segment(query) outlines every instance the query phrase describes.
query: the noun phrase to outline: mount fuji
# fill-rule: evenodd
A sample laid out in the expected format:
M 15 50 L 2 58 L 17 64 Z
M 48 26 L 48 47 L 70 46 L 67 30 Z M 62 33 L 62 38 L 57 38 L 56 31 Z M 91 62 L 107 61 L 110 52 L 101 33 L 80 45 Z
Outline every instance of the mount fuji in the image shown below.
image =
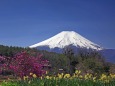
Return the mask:
M 53 51 L 53 50 L 57 48 L 62 49 L 66 47 L 71 45 L 72 46 L 79 48 L 93 49 L 96 50 L 102 50 L 103 48 L 96 44 L 90 41 L 79 34 L 73 31 L 63 31 L 58 34 L 46 40 L 36 44 L 29 46 L 31 48 L 36 48 L 40 49 L 43 48 L 43 47 L 48 49 L 49 47 L 49 50 Z
M 76 53 L 78 51 L 76 50 L 82 49 L 91 50 L 95 50 L 102 54 L 108 62 L 110 62 L 115 63 L 115 49 L 106 49 L 96 44 L 85 38 L 79 34 L 73 31 L 63 31 L 54 36 L 48 39 L 33 45 L 29 46 L 29 48 L 35 48 L 41 50 L 45 50 L 51 52 L 53 52 L 62 53 L 63 49 L 64 48 L 68 47 L 68 46 L 72 48 Z

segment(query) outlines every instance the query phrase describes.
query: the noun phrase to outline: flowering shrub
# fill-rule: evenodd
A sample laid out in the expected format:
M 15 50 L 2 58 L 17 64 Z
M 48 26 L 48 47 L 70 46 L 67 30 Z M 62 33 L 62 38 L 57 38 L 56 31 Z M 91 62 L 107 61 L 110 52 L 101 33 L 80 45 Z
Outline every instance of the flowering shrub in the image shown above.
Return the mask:
M 0 56 L 0 62 L 1 64 L 3 60 L 4 61 L 5 58 L 2 56 Z
M 39 77 L 46 73 L 45 69 L 44 71 L 43 69 L 43 65 L 49 62 L 46 60 L 42 60 L 41 56 L 42 58 L 42 55 L 40 54 L 36 56 L 34 56 L 26 52 L 22 52 L 18 54 L 14 57 L 16 58 L 13 58 L 12 62 L 9 67 L 10 67 L 11 71 L 12 69 L 16 75 L 21 77 L 25 76 L 29 76 L 30 73 L 34 73 L 35 74 Z
M 7 68 L 9 68 L 9 70 L 13 71 L 15 75 L 20 77 L 23 78 L 25 76 L 30 76 L 31 78 L 30 73 L 32 73 L 36 74 L 37 77 L 39 77 L 46 73 L 45 69 L 44 71 L 43 68 L 44 64 L 48 63 L 48 61 L 47 60 L 43 60 L 42 57 L 42 55 L 41 54 L 35 55 L 30 54 L 25 51 L 20 53 L 19 53 L 11 59 L 11 61 L 9 65 L 7 65 Z M 7 63 L 7 62 L 3 64 L 4 65 L 8 64 Z M 3 60 L 2 56 L 0 59 Z
M 6 57 L 2 56 L 0 56 L 0 74 L 6 71 L 7 69 L 8 71 L 7 65 L 8 63 L 5 64 L 6 60 Z

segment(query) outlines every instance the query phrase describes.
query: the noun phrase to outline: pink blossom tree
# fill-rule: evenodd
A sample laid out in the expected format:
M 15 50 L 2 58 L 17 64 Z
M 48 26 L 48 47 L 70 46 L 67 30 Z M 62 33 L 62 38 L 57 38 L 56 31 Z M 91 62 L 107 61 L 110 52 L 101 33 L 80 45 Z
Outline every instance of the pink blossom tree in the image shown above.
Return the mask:
M 11 69 L 17 77 L 18 76 L 22 78 L 24 77 L 22 76 L 30 76 L 30 72 L 31 73 L 35 74 L 39 77 L 46 73 L 45 69 L 44 71 L 43 68 L 44 64 L 48 63 L 48 61 L 47 60 L 43 60 L 42 57 L 42 55 L 40 54 L 35 55 L 27 53 L 25 50 L 24 52 L 22 52 L 15 55 L 17 56 L 14 56 L 11 60 L 10 64 L 8 66 L 7 64 L 7 69 L 8 67 L 10 71 Z M 1 61 L 4 59 L 2 58 L 1 57 L 2 60 Z M 6 63 L 3 64 L 6 65 Z

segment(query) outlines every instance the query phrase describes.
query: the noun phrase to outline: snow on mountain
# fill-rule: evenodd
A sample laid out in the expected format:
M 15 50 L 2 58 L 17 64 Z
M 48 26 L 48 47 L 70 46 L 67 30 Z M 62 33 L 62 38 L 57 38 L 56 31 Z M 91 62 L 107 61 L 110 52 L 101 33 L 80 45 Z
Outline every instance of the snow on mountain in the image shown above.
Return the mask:
M 36 48 L 46 46 L 50 48 L 50 49 L 57 48 L 61 48 L 61 49 L 65 47 L 70 45 L 75 46 L 80 48 L 93 49 L 98 50 L 102 50 L 103 48 L 96 44 L 90 41 L 79 34 L 73 31 L 63 31 L 58 34 L 46 40 L 36 44 L 29 46 L 31 48 Z

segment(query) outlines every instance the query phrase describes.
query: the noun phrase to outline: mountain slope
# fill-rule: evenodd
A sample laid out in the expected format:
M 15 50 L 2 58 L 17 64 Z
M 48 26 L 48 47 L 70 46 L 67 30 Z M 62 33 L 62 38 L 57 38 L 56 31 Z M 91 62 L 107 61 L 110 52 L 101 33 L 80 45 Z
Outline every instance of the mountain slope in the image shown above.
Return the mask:
M 77 33 L 73 31 L 63 31 L 58 34 L 46 40 L 36 44 L 29 46 L 31 48 L 38 48 L 38 49 L 42 47 L 43 48 L 47 50 L 48 49 L 53 49 L 57 48 L 61 49 L 65 47 L 70 45 L 74 46 L 78 48 L 84 48 L 89 49 L 102 50 L 102 48 L 98 45 L 94 43 L 83 37 Z

